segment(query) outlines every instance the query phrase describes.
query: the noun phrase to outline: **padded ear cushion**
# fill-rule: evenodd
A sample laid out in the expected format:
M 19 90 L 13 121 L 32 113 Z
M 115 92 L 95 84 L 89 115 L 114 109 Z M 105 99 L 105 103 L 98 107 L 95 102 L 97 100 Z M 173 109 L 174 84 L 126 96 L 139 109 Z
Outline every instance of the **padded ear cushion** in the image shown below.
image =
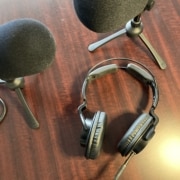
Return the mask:
M 92 127 L 91 127 L 89 136 L 87 144 L 86 149 L 85 155 L 87 159 L 95 159 L 100 153 L 104 136 L 105 129 L 107 118 L 106 114 L 107 113 L 98 111 L 94 116 L 93 118 Z
M 153 117 L 148 114 L 144 113 L 142 114 L 141 114 L 131 126 L 125 134 L 121 140 L 118 145 L 118 149 L 122 156 L 127 156 L 129 153 L 133 151 L 136 145 L 138 145 L 138 141 L 139 143 L 144 134 L 148 131 L 150 126 L 152 123 Z M 141 150 L 144 148 L 136 148 Z M 136 153 L 138 153 L 137 151 Z

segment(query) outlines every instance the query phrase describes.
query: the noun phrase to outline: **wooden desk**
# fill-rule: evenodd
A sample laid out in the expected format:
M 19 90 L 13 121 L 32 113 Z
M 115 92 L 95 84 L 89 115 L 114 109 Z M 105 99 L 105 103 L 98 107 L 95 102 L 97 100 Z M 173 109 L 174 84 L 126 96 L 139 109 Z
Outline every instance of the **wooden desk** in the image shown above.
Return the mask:
M 167 70 L 160 70 L 158 66 L 154 63 L 152 56 L 139 39 L 131 40 L 125 35 L 110 42 L 93 53 L 88 52 L 87 47 L 90 43 L 103 38 L 109 34 L 98 34 L 90 31 L 81 24 L 74 11 L 72 0 L 1 0 L 0 5 L 0 22 L 1 24 L 13 19 L 28 17 L 39 20 L 45 24 L 52 32 L 56 41 L 57 50 L 55 60 L 51 67 L 42 73 L 24 78 L 26 82 L 23 92 L 32 111 L 37 118 L 40 124 L 40 129 L 36 130 L 29 129 L 24 120 L 25 118 L 24 110 L 15 93 L 3 86 L 0 87 L 0 97 L 5 101 L 8 108 L 8 112 L 3 122 L 0 126 L 0 180 L 7 180 L 81 180 L 112 179 L 120 166 L 125 160 L 116 150 L 117 143 L 141 111 L 147 111 L 152 98 L 148 94 L 148 89 L 141 86 L 141 84 L 132 77 L 123 72 L 114 75 L 110 75 L 101 80 L 91 84 L 89 98 L 89 111 L 94 113 L 98 110 L 105 111 L 108 116 L 108 122 L 102 152 L 98 159 L 94 160 L 86 160 L 84 157 L 84 148 L 80 147 L 79 138 L 82 127 L 77 109 L 81 102 L 81 86 L 87 72 L 90 68 L 101 60 L 113 57 L 127 57 L 135 59 L 147 66 L 153 73 L 156 77 L 160 92 L 160 100 L 156 112 L 159 117 L 160 121 L 156 130 L 156 134 L 154 138 L 142 152 L 134 157 L 121 177 L 122 180 L 179 180 L 180 174 L 180 159 L 179 155 L 180 147 L 180 83 L 179 79 L 180 69 L 180 34 L 179 27 L 180 5 L 180 0 L 172 0 L 170 1 L 158 0 L 154 8 L 149 12 L 145 12 L 142 18 L 144 25 L 144 33 L 155 48 L 165 60 L 167 64 Z

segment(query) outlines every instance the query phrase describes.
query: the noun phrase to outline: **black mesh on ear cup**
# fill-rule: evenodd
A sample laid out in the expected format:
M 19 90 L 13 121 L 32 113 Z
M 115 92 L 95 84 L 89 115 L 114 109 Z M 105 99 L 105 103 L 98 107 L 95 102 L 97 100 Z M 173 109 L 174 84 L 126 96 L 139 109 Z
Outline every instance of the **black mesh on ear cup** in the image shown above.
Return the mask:
M 151 126 L 153 117 L 148 114 L 144 113 L 143 112 L 131 126 L 125 134 L 121 140 L 118 145 L 118 149 L 122 156 L 127 156 L 130 152 L 134 150 L 135 146 L 139 144 L 139 146 L 143 146 L 142 143 L 140 144 L 139 142 L 142 142 L 141 139 L 146 132 L 148 131 L 150 126 Z M 139 152 L 143 149 L 143 147 L 136 147 L 136 149 L 139 149 Z M 144 143 L 144 146 L 145 148 L 145 145 L 148 143 Z M 136 152 L 134 153 L 138 153 L 138 152 Z
M 89 136 L 88 143 L 86 147 L 86 150 L 85 155 L 87 159 L 95 159 L 100 154 L 101 146 L 102 148 L 102 143 L 104 136 L 105 129 L 107 118 L 106 114 L 107 113 L 98 111 L 94 116 L 93 119 L 92 125 Z

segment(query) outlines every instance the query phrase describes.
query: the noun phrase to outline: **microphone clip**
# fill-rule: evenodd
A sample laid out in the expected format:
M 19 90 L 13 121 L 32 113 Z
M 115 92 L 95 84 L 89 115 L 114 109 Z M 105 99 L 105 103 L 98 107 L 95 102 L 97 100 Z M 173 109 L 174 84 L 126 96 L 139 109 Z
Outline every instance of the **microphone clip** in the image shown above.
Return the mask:
M 6 84 L 6 85 L 9 89 L 14 90 L 18 88 L 22 88 L 21 89 L 24 87 L 24 83 L 25 81 L 23 77 L 19 78 L 16 78 L 12 80 L 7 80 L 5 84 Z

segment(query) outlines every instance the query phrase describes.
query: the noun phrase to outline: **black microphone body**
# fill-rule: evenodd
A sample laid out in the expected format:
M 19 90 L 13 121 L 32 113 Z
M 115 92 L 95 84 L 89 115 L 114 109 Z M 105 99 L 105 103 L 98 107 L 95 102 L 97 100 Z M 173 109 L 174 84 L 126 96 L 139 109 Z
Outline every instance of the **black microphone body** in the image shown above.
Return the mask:
M 11 80 L 16 78 L 34 74 L 38 73 L 47 68 L 52 62 L 54 58 L 55 54 L 55 43 L 54 39 L 52 35 L 45 25 L 38 21 L 37 20 L 25 18 L 26 19 L 19 19 L 11 21 L 0 26 L 0 79 Z
M 93 31 L 101 33 L 105 32 L 109 32 L 117 29 L 122 25 L 128 22 L 129 20 L 142 13 L 146 7 L 148 3 L 148 0 L 74 0 L 74 4 L 75 10 L 79 19 L 86 27 Z
M 0 79 L 4 80 L 4 84 L 11 89 L 15 91 L 19 98 L 24 108 L 27 115 L 27 119 L 26 120 L 29 126 L 34 129 L 39 128 L 39 124 L 29 108 L 23 95 L 21 89 L 24 85 L 24 81 L 23 77 L 26 76 L 38 73 L 49 67 L 54 59 L 55 55 L 55 42 L 53 36 L 46 26 L 40 22 L 33 19 L 26 18 L 24 19 L 20 19 L 14 20 L 0 26 Z

